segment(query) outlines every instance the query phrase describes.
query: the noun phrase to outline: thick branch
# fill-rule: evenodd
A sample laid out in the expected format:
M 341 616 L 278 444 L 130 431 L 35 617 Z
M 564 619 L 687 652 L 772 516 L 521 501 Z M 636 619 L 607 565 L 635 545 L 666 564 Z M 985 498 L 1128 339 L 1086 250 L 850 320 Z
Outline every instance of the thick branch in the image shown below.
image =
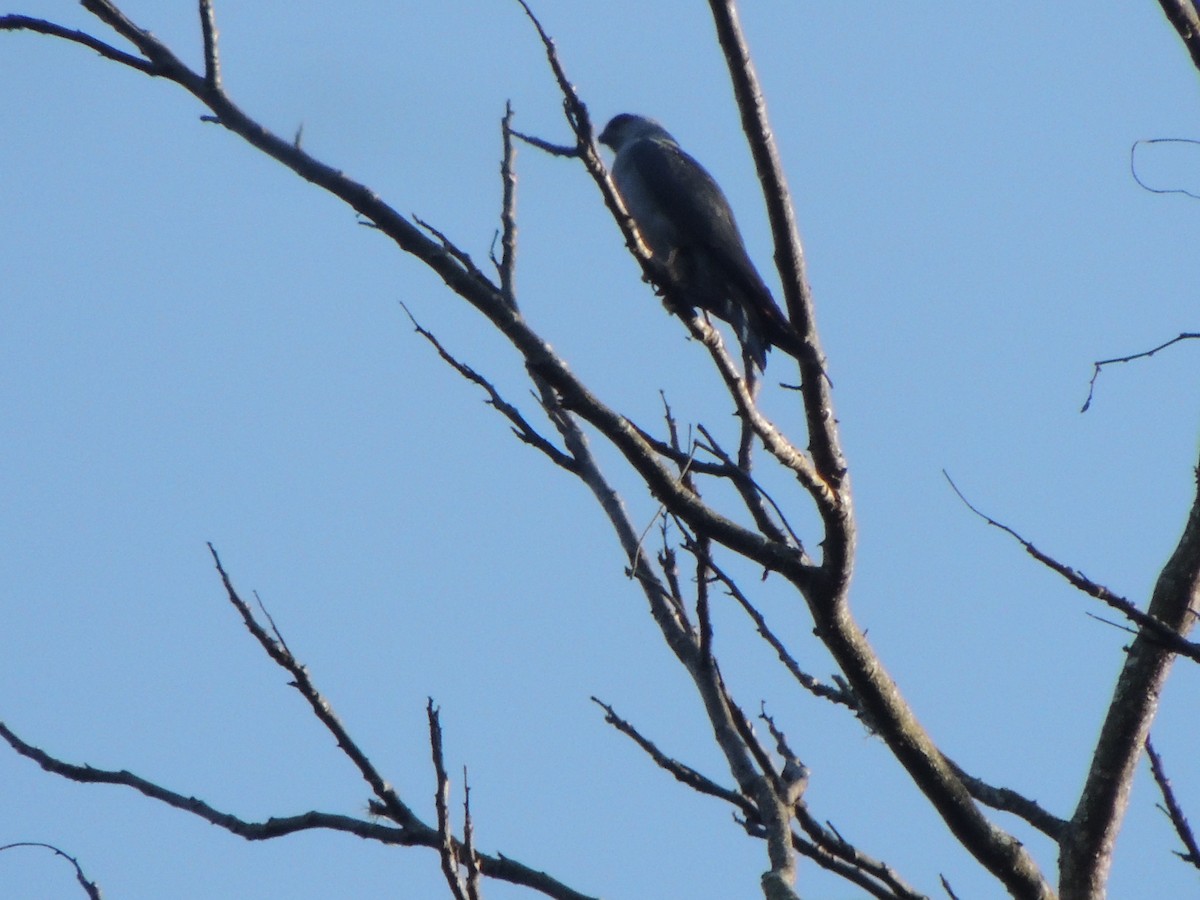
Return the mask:
M 823 576 L 818 585 L 800 585 L 815 619 L 817 632 L 839 664 L 890 748 L 963 844 L 1017 896 L 1051 897 L 1050 888 L 1021 844 L 988 821 L 917 720 L 850 614 L 847 595 L 853 563 L 856 537 L 845 461 L 841 450 L 823 358 L 817 337 L 814 314 L 791 200 L 767 117 L 765 103 L 733 0 L 710 0 L 710 6 L 742 119 L 761 182 L 776 245 L 776 258 L 792 323 L 801 336 L 806 351 L 800 355 L 803 399 L 813 460 L 822 477 L 837 489 L 838 505 L 821 511 L 825 525 Z
M 802 391 L 813 459 L 823 479 L 840 492 L 846 473 L 846 465 L 840 445 L 826 373 L 826 362 L 820 347 L 815 322 L 815 314 L 792 200 L 767 115 L 765 101 L 733 0 L 709 0 L 718 40 L 725 57 L 735 97 L 761 184 L 775 245 L 775 257 L 782 283 L 790 320 L 802 339 L 803 352 L 799 359 L 802 377 Z
M 1098 900 L 1104 896 L 1114 845 L 1127 806 L 1136 764 L 1156 712 L 1161 692 L 1175 655 L 1154 632 L 1141 630 L 1130 646 L 1100 734 L 1085 785 L 1060 852 L 1061 891 L 1063 900 Z M 1197 491 L 1180 541 L 1160 574 L 1151 597 L 1148 614 L 1182 638 L 1195 625 L 1197 604 L 1200 600 L 1200 474 L 1198 470 Z
M 1188 51 L 1196 68 L 1200 70 L 1200 14 L 1192 0 L 1158 0 L 1168 20 L 1175 28 Z

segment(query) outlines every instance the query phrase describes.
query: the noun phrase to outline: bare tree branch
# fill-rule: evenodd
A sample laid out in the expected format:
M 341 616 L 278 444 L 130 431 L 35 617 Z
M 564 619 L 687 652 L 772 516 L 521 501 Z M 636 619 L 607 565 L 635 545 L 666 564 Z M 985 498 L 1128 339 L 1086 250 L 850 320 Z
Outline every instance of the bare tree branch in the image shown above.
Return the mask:
M 1114 691 L 1078 805 L 1060 847 L 1060 876 L 1063 887 L 1062 900 L 1093 900 L 1104 896 L 1116 838 L 1128 801 L 1134 771 L 1176 652 L 1152 629 L 1143 629 L 1131 643 Z M 1150 600 L 1148 615 L 1182 638 L 1193 628 L 1200 599 L 1200 477 L 1184 531 L 1176 548 L 1160 574 Z
M 199 7 L 204 49 L 205 71 L 205 80 L 210 90 L 220 91 L 222 87 L 218 46 L 218 31 L 216 26 L 213 0 L 199 0 Z
M 848 588 L 855 554 L 856 534 L 846 466 L 833 412 L 825 361 L 817 338 L 814 313 L 792 203 L 766 113 L 765 103 L 733 0 L 710 0 L 710 6 L 743 124 L 757 168 L 775 240 L 776 256 L 790 317 L 804 344 L 800 359 L 803 398 L 812 458 L 817 471 L 832 488 L 836 503 L 818 506 L 826 529 L 822 544 L 825 552 L 818 584 L 796 582 L 809 604 L 818 634 L 839 664 L 870 717 L 896 757 L 944 819 L 961 843 L 1016 896 L 1049 899 L 1053 891 L 1021 843 L 990 822 L 981 812 L 887 674 L 848 609 Z
M 827 870 L 861 887 L 872 896 L 886 900 L 923 900 L 924 896 L 910 887 L 887 865 L 871 858 L 821 827 L 801 804 L 797 818 L 815 840 L 811 842 L 793 833 L 792 840 L 794 849 Z M 744 817 L 741 822 L 746 831 L 753 836 L 762 838 L 762 825 L 755 803 L 741 793 L 723 787 L 690 767 L 667 755 L 604 702 L 592 696 L 592 701 L 605 710 L 605 721 L 635 742 L 661 768 L 684 785 L 697 792 L 723 800 L 736 808 Z
M 1085 413 L 1089 409 L 1093 398 L 1096 381 L 1103 367 L 1114 364 L 1125 363 L 1138 359 L 1151 357 L 1160 351 L 1182 341 L 1200 338 L 1200 333 L 1184 332 L 1150 350 L 1126 356 L 1097 361 L 1093 363 L 1094 368 L 1092 376 L 1089 382 L 1089 388 L 1088 395 L 1080 411 Z
M 463 807 L 464 818 L 462 848 L 467 872 L 466 884 L 467 892 L 467 900 L 481 900 L 481 872 L 474 842 L 474 828 L 470 805 L 470 786 L 465 765 L 463 771 L 463 790 L 464 794 Z
M 581 154 L 577 146 L 569 146 L 557 144 L 513 129 L 512 134 L 524 142 L 553 156 L 568 158 L 580 158 Z
M 1017 540 L 1032 557 L 1060 575 L 1078 590 L 1102 602 L 1121 613 L 1164 645 L 1179 654 L 1200 662 L 1200 645 L 1185 639 L 1175 629 L 1151 615 L 1141 611 L 1136 605 L 1105 587 L 1087 578 L 1079 572 L 1044 553 L 1010 527 L 993 519 L 971 504 L 944 470 L 943 475 L 963 503 L 974 513 L 990 525 L 1003 531 Z
M 794 445 L 757 407 L 749 381 L 743 378 L 736 365 L 725 350 L 719 334 L 709 323 L 694 315 L 684 315 L 682 318 L 694 337 L 708 348 L 743 421 L 763 443 L 768 452 L 783 466 L 791 471 L 802 486 L 812 497 L 823 516 L 835 514 L 841 503 L 836 487 L 829 482 L 806 454 Z
M 780 773 L 780 780 L 785 799 L 793 806 L 800 803 L 811 773 L 799 757 L 791 748 L 784 733 L 776 724 L 773 718 L 763 708 L 758 717 L 765 722 L 775 742 L 776 753 L 785 761 Z
M 124 785 L 165 804 L 192 814 L 247 840 L 268 840 L 312 829 L 321 829 L 342 832 L 392 845 L 437 848 L 440 840 L 437 831 L 415 820 L 404 827 L 387 826 L 342 815 L 312 811 L 285 817 L 273 817 L 263 822 L 252 822 L 215 809 L 203 801 L 174 792 L 127 771 L 115 771 L 66 763 L 25 742 L 0 721 L 0 735 L 17 753 L 32 760 L 49 772 L 80 783 Z M 487 876 L 530 888 L 556 900 L 596 900 L 571 889 L 549 876 L 502 855 L 494 856 L 479 854 L 480 869 Z M 385 815 L 386 809 L 376 801 L 370 806 L 376 814 Z
M 0 736 L 19 754 L 34 761 L 46 771 L 80 783 L 124 785 L 165 804 L 192 814 L 248 840 L 266 840 L 311 829 L 324 829 L 345 832 L 391 844 L 436 846 L 429 839 L 437 834 L 414 820 L 411 825 L 397 828 L 334 814 L 313 811 L 282 817 L 273 817 L 263 822 L 251 822 L 220 811 L 201 800 L 174 792 L 127 771 L 106 770 L 87 765 L 80 766 L 64 762 L 23 740 L 0 721 Z
M 721 799 L 738 808 L 749 818 L 757 821 L 758 814 L 753 802 L 738 792 L 723 787 L 694 769 L 670 757 L 659 749 L 653 742 L 646 738 L 630 723 L 617 714 L 612 706 L 594 696 L 590 699 L 605 711 L 605 722 L 630 738 L 661 768 L 677 780 L 697 792 Z
M 76 880 L 91 900 L 102 900 L 102 892 L 98 885 L 87 878 L 78 860 L 54 845 L 38 842 L 17 842 L 0 846 L 0 852 L 26 847 L 47 849 L 66 860 L 72 865 L 75 871 Z
M 841 689 L 826 684 L 801 669 L 799 665 L 781 640 L 768 625 L 763 614 L 758 610 L 735 582 L 717 565 L 713 564 L 711 568 L 715 577 L 724 585 L 728 593 L 734 598 L 755 624 L 758 633 L 775 650 L 778 657 L 788 671 L 800 685 L 814 695 L 847 707 L 852 710 L 859 711 L 857 701 L 852 695 Z
M 876 896 L 914 896 L 887 866 L 863 858 L 831 827 L 816 826 L 803 803 L 804 767 L 774 722 L 766 718 L 782 767 L 761 742 L 722 678 L 715 650 L 711 589 L 716 582 L 726 586 L 800 685 L 854 710 L 881 737 L 964 846 L 1017 897 L 1048 900 L 1052 890 L 1021 844 L 986 818 L 979 802 L 1019 815 L 1062 843 L 1061 874 L 1072 892 L 1062 900 L 1100 896 L 1137 755 L 1174 652 L 1200 659 L 1200 648 L 1184 638 L 1194 621 L 1200 555 L 1200 495 L 1179 546 L 1159 579 L 1148 613 L 1037 550 L 1012 530 L 968 507 L 1021 542 L 1029 553 L 1085 592 L 1119 610 L 1140 627 L 1103 729 L 1085 791 L 1070 823 L 1054 818 L 1029 799 L 970 777 L 945 756 L 921 726 L 850 613 L 849 591 L 857 541 L 853 503 L 791 199 L 733 0 L 709 2 L 765 200 L 789 317 L 802 340 L 796 350 L 808 448 L 781 432 L 757 407 L 759 384 L 747 363 L 744 376 L 707 319 L 696 315 L 637 233 L 599 158 L 587 109 L 571 84 L 550 38 L 525 0 L 518 0 L 539 34 L 560 90 L 575 147 L 557 145 L 513 131 L 511 105 L 503 118 L 501 246 L 496 282 L 445 234 L 415 216 L 403 217 L 368 188 L 302 151 L 299 132 L 291 143 L 271 133 L 235 105 L 222 87 L 213 0 L 198 0 L 205 56 L 203 73 L 195 71 L 108 0 L 82 0 L 83 6 L 137 48 L 140 58 L 84 33 L 29 17 L 1 16 L 0 30 L 28 30 L 79 44 L 127 67 L 180 84 L 209 110 L 206 120 L 219 124 L 309 181 L 340 198 L 370 225 L 438 274 L 452 290 L 483 314 L 520 354 L 543 410 L 561 437 L 562 448 L 540 433 L 482 376 L 450 355 L 430 333 L 413 324 L 452 368 L 484 389 L 518 437 L 587 484 L 609 520 L 665 640 L 692 678 L 738 790 L 728 790 L 664 755 L 603 705 L 610 721 L 683 782 L 734 804 L 750 833 L 767 841 L 770 869 L 762 878 L 766 897 L 795 899 L 795 851 L 812 856 Z M 648 282 L 656 286 L 666 306 L 708 350 L 740 417 L 736 462 L 703 427 L 707 444 L 682 445 L 668 407 L 668 441 L 658 440 L 594 395 L 521 315 L 515 297 L 516 242 L 514 136 L 548 152 L 580 159 L 594 181 Z M 428 706 L 436 776 L 438 828 L 429 828 L 389 787 L 345 729 L 273 626 L 263 629 L 212 553 L 230 600 L 265 651 L 280 665 L 372 789 L 371 809 L 399 825 L 398 829 L 315 812 L 255 825 L 130 775 L 70 766 L 24 744 L 66 777 L 122 783 L 185 809 L 244 836 L 269 837 L 268 829 L 336 828 L 380 840 L 436 847 L 450 888 L 460 900 L 475 900 L 480 872 L 530 885 L 553 897 L 582 896 L 502 857 L 475 856 L 467 796 L 464 842 L 455 841 L 449 821 L 448 787 L 435 708 Z M 805 673 L 748 598 L 716 563 L 721 546 L 788 580 L 807 601 L 816 631 L 843 673 L 830 688 Z M 661 505 L 662 551 L 649 560 L 621 499 L 591 453 L 585 426 L 613 445 Z M 751 472 L 755 439 L 768 451 L 757 465 L 780 464 L 798 480 L 820 515 L 822 559 L 816 564 Z M 735 521 L 701 496 L 702 475 L 731 480 L 754 527 Z M 1190 0 L 1159 1 L 1199 64 L 1196 8 Z M 674 549 L 683 546 L 694 557 L 696 625 L 692 625 Z M 1150 355 L 1196 334 L 1185 333 L 1147 353 L 1095 363 L 1086 410 L 1101 366 Z M 701 447 L 721 462 L 695 461 Z M 5 728 L 1 733 L 20 753 L 19 740 Z M 797 821 L 812 840 L 794 833 Z
M 1200 15 L 1193 0 L 1158 0 L 1169 22 L 1174 26 L 1189 53 L 1196 68 L 1200 70 Z
M 330 731 L 342 752 L 352 761 L 381 804 L 387 816 L 403 828 L 428 829 L 402 801 L 350 736 L 328 702 L 317 690 L 306 670 L 291 654 L 283 644 L 270 636 L 257 622 L 248 606 L 237 593 L 213 546 L 209 544 L 209 550 L 226 591 L 228 599 L 242 617 L 244 625 L 276 664 L 286 670 L 292 677 L 291 685 L 303 696 L 318 719 Z
M 427 703 L 427 713 L 430 736 L 430 743 L 436 778 L 435 803 L 439 841 L 438 847 L 443 875 L 455 900 L 468 900 L 468 893 L 459 871 L 459 862 L 456 843 L 452 834 L 452 827 L 449 820 L 449 781 L 444 765 L 441 728 L 437 709 L 430 697 Z
M 1175 852 L 1183 860 L 1200 870 L 1200 845 L 1176 797 L 1161 760 L 1152 743 L 1151 738 L 1147 735 L 1145 745 L 1153 776 L 1163 798 L 1164 805 L 1160 807 L 1168 816 L 1187 852 L 1183 853 Z
M 451 355 L 433 334 L 420 325 L 406 305 L 401 303 L 415 330 L 433 346 L 441 358 L 463 377 L 484 389 L 489 397 L 488 403 L 512 423 L 512 431 L 519 440 L 537 449 L 558 466 L 572 472 L 577 472 L 577 466 L 574 459 L 554 445 L 532 426 L 516 407 L 506 401 L 491 382 L 472 368 Z
M 790 540 L 797 548 L 802 549 L 803 543 L 791 526 L 781 508 L 766 490 L 750 474 L 749 467 L 740 460 L 734 461 L 705 426 L 699 425 L 697 429 L 707 441 L 699 446 L 725 464 L 723 470 L 717 470 L 731 479 L 760 532 L 771 540 L 786 543 Z M 765 500 L 780 522 L 777 526 L 764 504 Z M 748 446 L 744 439 L 738 453 L 748 455 Z M 742 435 L 753 434 L 747 426 Z
M 1035 801 L 1026 797 L 1011 789 L 993 786 L 966 772 L 951 759 L 950 763 L 976 800 L 994 809 L 1018 816 L 1055 841 L 1061 838 L 1067 825 L 1066 821 L 1046 811 Z
M 810 812 L 805 801 L 797 804 L 796 817 L 804 833 L 812 841 L 801 841 L 797 835 L 796 847 L 799 851 L 830 871 L 836 873 L 862 887 L 874 897 L 907 900 L 927 900 L 926 895 L 916 890 L 888 864 L 865 853 L 848 841 L 831 826 L 819 822 Z
M 516 200 L 515 147 L 512 140 L 513 132 L 511 126 L 514 113 L 510 102 L 508 101 L 502 121 L 502 151 L 501 169 L 502 191 L 501 223 L 502 231 L 501 244 L 502 250 L 498 268 L 501 290 L 512 306 L 516 307 L 515 274 L 517 241 Z
M 767 116 L 765 99 L 754 68 L 733 0 L 709 0 L 718 40 L 725 57 L 738 107 L 759 177 L 775 244 L 775 254 L 790 319 L 802 339 L 805 352 L 800 360 L 804 403 L 813 458 L 820 476 L 838 492 L 847 469 L 841 448 L 825 371 L 827 367 L 817 336 L 814 308 L 790 192 Z M 837 516 L 836 509 L 825 514 Z
M 68 28 L 42 19 L 20 15 L 2 15 L 0 19 L 0 31 L 29 31 L 59 38 L 82 45 L 94 50 L 110 60 L 152 76 L 160 75 L 156 66 L 151 62 L 118 49 L 85 32 Z
M 375 795 L 370 807 L 374 813 L 385 816 L 400 826 L 402 840 L 388 842 L 435 847 L 441 847 L 441 834 L 419 819 L 388 784 L 345 729 L 327 700 L 317 691 L 304 667 L 300 665 L 282 643 L 276 641 L 262 629 L 235 590 L 214 549 L 208 545 L 230 601 L 241 615 L 247 628 L 272 659 L 292 675 L 291 683 L 309 703 L 315 715 L 333 735 L 340 749 L 354 764 Z M 586 900 L 585 896 L 569 888 L 544 873 L 533 870 L 506 857 L 480 857 L 480 870 L 487 876 L 531 887 L 551 897 L 567 900 Z M 235 826 L 244 824 L 232 817 L 225 817 L 231 824 L 211 818 L 200 809 L 180 806 L 242 835 Z M 310 813 L 293 819 L 302 823 L 300 827 L 331 827 L 323 817 L 314 824 L 306 824 L 308 818 L 323 814 Z M 350 826 L 355 820 L 346 820 L 341 830 L 353 830 Z M 141 784 L 159 791 L 164 790 L 139 779 Z M 168 802 L 166 796 L 150 795 Z M 186 797 L 185 803 L 198 802 Z

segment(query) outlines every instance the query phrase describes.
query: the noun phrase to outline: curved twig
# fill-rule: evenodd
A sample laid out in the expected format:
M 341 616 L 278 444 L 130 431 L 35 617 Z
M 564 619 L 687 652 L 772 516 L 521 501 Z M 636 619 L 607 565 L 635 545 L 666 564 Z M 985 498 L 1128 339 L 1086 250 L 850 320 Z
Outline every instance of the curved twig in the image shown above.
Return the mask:
M 91 900 L 102 900 L 102 893 L 97 883 L 88 879 L 77 859 L 54 845 L 41 842 L 16 842 L 0 846 L 0 852 L 21 848 L 40 848 L 50 850 L 56 855 L 66 860 L 71 864 L 75 871 L 76 880 Z
M 1124 363 L 1143 358 L 1148 358 L 1165 349 L 1181 341 L 1195 339 L 1200 339 L 1200 333 L 1192 332 L 1184 332 L 1171 339 L 1149 350 L 1125 356 L 1096 361 L 1093 365 L 1093 373 L 1089 383 L 1088 395 L 1080 411 L 1082 413 L 1088 411 L 1092 401 L 1096 382 L 1103 367 L 1113 364 Z

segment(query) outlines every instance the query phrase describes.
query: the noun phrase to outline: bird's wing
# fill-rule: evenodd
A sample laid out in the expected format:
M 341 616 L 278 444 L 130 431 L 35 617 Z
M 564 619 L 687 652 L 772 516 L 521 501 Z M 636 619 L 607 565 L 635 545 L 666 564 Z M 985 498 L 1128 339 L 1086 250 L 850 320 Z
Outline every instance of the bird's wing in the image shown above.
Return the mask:
M 620 163 L 629 180 L 636 180 L 636 200 L 629 203 L 631 212 L 652 248 L 660 252 L 667 249 L 703 253 L 727 283 L 740 295 L 736 299 L 761 320 L 773 343 L 783 343 L 791 330 L 768 289 L 748 255 L 728 201 L 714 179 L 695 159 L 671 142 L 643 138 L 622 148 Z M 665 242 L 669 247 L 653 246 Z
M 671 142 L 641 138 L 621 149 L 620 168 L 636 177 L 643 202 L 658 215 L 668 220 L 676 232 L 680 243 L 692 244 L 716 249 L 725 246 L 741 246 L 742 242 L 729 203 L 711 175 L 694 159 Z

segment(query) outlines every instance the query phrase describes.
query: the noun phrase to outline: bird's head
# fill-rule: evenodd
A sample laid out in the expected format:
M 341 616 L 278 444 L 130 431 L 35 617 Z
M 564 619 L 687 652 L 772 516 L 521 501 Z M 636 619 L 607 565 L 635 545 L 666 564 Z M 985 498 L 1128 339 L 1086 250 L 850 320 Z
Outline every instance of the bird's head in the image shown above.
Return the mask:
M 655 120 L 637 115 L 622 113 L 611 119 L 599 135 L 599 142 L 619 153 L 623 147 L 635 141 L 645 139 L 676 143 L 670 134 Z

